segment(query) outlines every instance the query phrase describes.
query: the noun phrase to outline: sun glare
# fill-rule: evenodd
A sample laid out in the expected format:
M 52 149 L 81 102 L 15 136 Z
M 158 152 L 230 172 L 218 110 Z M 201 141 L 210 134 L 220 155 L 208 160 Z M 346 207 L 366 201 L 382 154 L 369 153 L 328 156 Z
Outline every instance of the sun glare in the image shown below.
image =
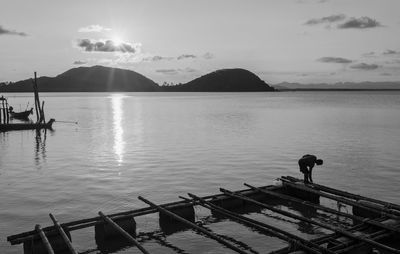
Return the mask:
M 123 42 L 123 40 L 119 37 L 114 37 L 112 40 L 115 46 L 120 46 Z

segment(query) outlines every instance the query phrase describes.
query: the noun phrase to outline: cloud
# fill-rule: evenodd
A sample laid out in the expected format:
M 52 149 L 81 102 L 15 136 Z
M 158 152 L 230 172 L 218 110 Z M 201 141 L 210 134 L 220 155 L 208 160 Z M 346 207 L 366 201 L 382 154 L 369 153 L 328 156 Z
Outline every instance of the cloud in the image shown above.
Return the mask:
M 345 64 L 353 62 L 352 60 L 344 58 L 338 57 L 324 57 L 317 59 L 317 61 L 325 63 L 340 63 Z
M 389 50 L 384 51 L 383 54 L 384 55 L 391 55 L 400 54 L 400 52 L 398 51 L 387 49 Z
M 376 55 L 377 54 L 373 51 L 369 52 L 362 54 L 363 57 L 375 57 Z
M 177 60 L 181 60 L 191 58 L 196 58 L 196 56 L 192 54 L 183 54 L 179 56 L 178 55 Z
M 168 75 L 174 75 L 178 74 L 178 71 L 175 69 L 157 69 L 156 72 L 159 73 L 165 74 Z
M 382 73 L 379 75 L 384 76 L 392 76 L 392 74 L 390 73 L 388 73 L 384 72 L 386 73 Z
M 156 62 L 159 61 L 168 60 L 166 61 L 172 60 L 175 58 L 173 57 L 166 57 L 155 55 L 157 56 L 147 57 L 143 58 L 142 61 Z
M 87 61 L 77 60 L 78 61 L 74 61 L 73 64 L 76 65 L 83 65 L 89 63 Z
M 214 55 L 212 53 L 208 52 L 204 54 L 203 57 L 205 59 L 210 59 L 214 58 Z
M 79 28 L 78 32 L 84 33 L 97 32 L 111 31 L 113 29 L 109 28 L 103 27 L 99 25 L 90 25 L 85 27 Z
M 311 19 L 306 22 L 305 25 L 314 25 L 326 23 L 331 23 L 341 21 L 345 19 L 347 17 L 343 14 L 336 14 L 338 15 L 333 15 L 325 17 L 324 17 L 317 19 Z
M 197 70 L 189 67 L 187 67 L 183 69 L 159 69 L 155 71 L 158 73 L 160 73 L 168 75 L 176 75 L 180 73 L 190 73 L 197 72 Z
M 88 52 L 113 52 L 132 53 L 136 53 L 139 49 L 141 45 L 142 44 L 136 43 L 137 44 L 126 43 L 128 42 L 117 43 L 111 40 L 97 40 L 85 39 L 81 39 L 77 41 L 77 46 Z
M 366 70 L 374 70 L 378 68 L 379 66 L 375 64 L 357 63 L 359 64 L 355 64 L 349 67 L 353 69 Z
M 0 27 L 0 35 L 14 35 L 23 36 L 27 36 L 27 34 L 23 32 L 18 32 L 14 30 L 10 30 L 6 29 L 1 26 Z
M 339 25 L 338 24 L 338 28 L 343 29 L 353 28 L 358 29 L 363 29 L 370 28 L 381 27 L 382 25 L 377 21 L 371 18 L 364 16 L 365 17 L 356 18 L 352 18 L 344 23 Z

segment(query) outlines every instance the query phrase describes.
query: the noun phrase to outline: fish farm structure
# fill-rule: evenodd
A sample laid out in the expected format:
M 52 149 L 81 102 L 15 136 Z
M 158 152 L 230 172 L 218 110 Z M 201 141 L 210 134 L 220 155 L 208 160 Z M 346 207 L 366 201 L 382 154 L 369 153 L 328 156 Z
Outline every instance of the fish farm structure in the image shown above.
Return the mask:
M 163 204 L 156 204 L 142 196 L 137 197 L 147 206 L 143 208 L 106 215 L 100 211 L 96 217 L 67 222 L 59 222 L 53 214 L 49 214 L 52 222 L 52 226 L 42 227 L 37 224 L 33 230 L 6 237 L 12 245 L 23 244 L 23 253 L 27 254 L 80 253 L 113 253 L 125 248 L 134 248 L 136 253 L 152 253 L 144 247 L 147 240 L 154 239 L 164 248 L 168 248 L 174 253 L 190 253 L 177 246 L 166 241 L 155 232 L 137 232 L 137 219 L 141 216 L 158 213 L 160 231 L 169 234 L 180 231 L 190 230 L 223 246 L 226 251 L 246 254 L 251 253 L 299 254 L 306 253 L 400 253 L 400 205 L 359 195 L 317 184 L 304 184 L 302 180 L 289 176 L 282 176 L 277 184 L 259 187 L 244 183 L 246 189 L 235 191 L 220 188 L 221 193 L 202 197 L 189 193 L 187 197 L 180 197 L 180 201 Z M 266 238 L 262 252 L 255 251 L 250 244 L 241 239 L 237 239 L 226 234 L 218 234 L 196 219 L 196 207 L 208 210 L 213 216 L 237 223 L 248 228 Z M 308 239 L 288 231 L 285 226 L 278 226 L 245 216 L 249 213 L 261 213 L 261 211 L 268 211 L 278 215 L 286 220 L 293 220 L 323 229 L 325 233 L 312 239 Z M 94 228 L 94 238 L 97 245 L 96 250 L 90 249 L 78 252 L 73 240 L 72 232 L 87 228 Z M 280 207 L 280 203 L 288 203 L 297 205 L 308 211 L 320 212 L 338 218 L 333 221 L 316 219 Z M 287 243 L 285 248 L 278 249 L 271 247 L 268 240 L 272 237 Z M 339 205 L 335 208 L 326 205 L 321 199 L 332 201 Z M 344 206 L 352 209 L 339 209 Z

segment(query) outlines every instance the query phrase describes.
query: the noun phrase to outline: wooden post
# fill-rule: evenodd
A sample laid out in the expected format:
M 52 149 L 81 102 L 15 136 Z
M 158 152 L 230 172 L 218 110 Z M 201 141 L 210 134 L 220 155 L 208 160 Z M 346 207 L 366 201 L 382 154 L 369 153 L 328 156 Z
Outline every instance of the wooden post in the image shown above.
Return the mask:
M 78 254 L 73 247 L 71 242 L 63 229 L 60 225 L 59 223 L 54 216 L 50 213 L 49 215 L 53 222 L 56 228 L 62 237 L 64 241 L 67 245 L 69 249 L 72 254 Z
M 296 245 L 308 251 L 308 252 L 317 254 L 324 253 L 328 253 L 333 254 L 335 253 L 314 243 L 278 228 L 271 225 L 260 222 L 246 217 L 230 211 L 215 205 L 195 195 L 188 193 L 188 195 L 196 201 L 198 201 L 200 205 L 206 208 L 217 212 L 229 218 L 237 221 L 241 223 L 254 228 L 260 231 L 269 235 L 272 235 L 285 241 Z M 185 200 L 189 199 L 184 198 Z
M 5 109 L 6 113 L 7 125 L 9 122 L 10 118 L 9 111 L 8 107 L 9 107 L 7 100 L 5 102 Z
M 45 120 L 44 107 L 44 103 L 46 102 L 42 101 L 41 112 L 41 116 L 43 123 L 47 122 Z
M 149 254 L 150 253 L 146 251 L 137 240 L 132 237 L 129 233 L 124 230 L 116 223 L 100 211 L 99 212 L 98 214 L 102 217 L 101 218 L 104 220 L 110 225 L 124 236 L 127 240 L 138 248 L 141 252 L 145 254 Z
M 366 236 L 363 237 L 352 233 L 342 229 L 338 227 L 323 223 L 304 217 L 285 211 L 263 203 L 257 201 L 242 195 L 234 194 L 233 192 L 220 188 L 221 192 L 229 196 L 247 201 L 260 206 L 288 217 L 296 219 L 302 221 L 328 229 L 334 232 L 339 233 L 347 237 L 357 240 L 365 242 L 380 249 L 386 250 L 391 252 L 400 254 L 400 251 L 385 245 L 377 242 L 370 239 Z
M 39 234 L 46 249 L 48 253 L 49 254 L 54 254 L 54 252 L 48 240 L 48 239 L 45 234 L 41 228 L 41 227 L 38 223 L 35 227 L 35 229 Z
M 34 80 L 33 84 L 34 92 L 35 108 L 37 117 L 37 121 L 38 123 L 42 122 L 42 112 L 40 102 L 38 90 L 37 81 L 37 74 L 38 73 L 34 72 Z
M 0 99 L 2 100 L 2 105 L 0 109 L 0 124 L 2 124 L 2 120 L 3 110 L 4 105 L 3 101 L 4 103 L 3 98 L 5 97 L 1 97 Z M 3 116 L 3 120 L 4 122 L 4 118 Z
M 3 96 L 2 98 L 2 106 L 0 114 L 2 113 L 3 115 L 3 123 L 5 124 L 7 123 L 6 118 L 5 105 L 4 100 L 5 102 L 5 98 Z
M 140 196 L 139 195 L 138 199 L 155 208 L 161 213 L 163 213 L 179 221 L 204 234 L 224 245 L 229 248 L 239 253 L 243 254 L 247 254 L 248 253 L 244 251 L 226 241 L 220 237 L 202 227 L 199 226 L 169 211 L 162 207 L 155 204 Z

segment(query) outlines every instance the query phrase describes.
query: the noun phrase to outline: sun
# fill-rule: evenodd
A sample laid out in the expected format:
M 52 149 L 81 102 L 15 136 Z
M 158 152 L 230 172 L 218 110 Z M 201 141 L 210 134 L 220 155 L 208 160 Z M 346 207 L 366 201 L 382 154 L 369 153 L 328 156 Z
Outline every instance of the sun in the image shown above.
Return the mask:
M 116 36 L 115 38 L 114 36 L 112 40 L 114 45 L 117 46 L 122 46 L 120 45 L 124 42 L 123 41 L 120 37 Z

